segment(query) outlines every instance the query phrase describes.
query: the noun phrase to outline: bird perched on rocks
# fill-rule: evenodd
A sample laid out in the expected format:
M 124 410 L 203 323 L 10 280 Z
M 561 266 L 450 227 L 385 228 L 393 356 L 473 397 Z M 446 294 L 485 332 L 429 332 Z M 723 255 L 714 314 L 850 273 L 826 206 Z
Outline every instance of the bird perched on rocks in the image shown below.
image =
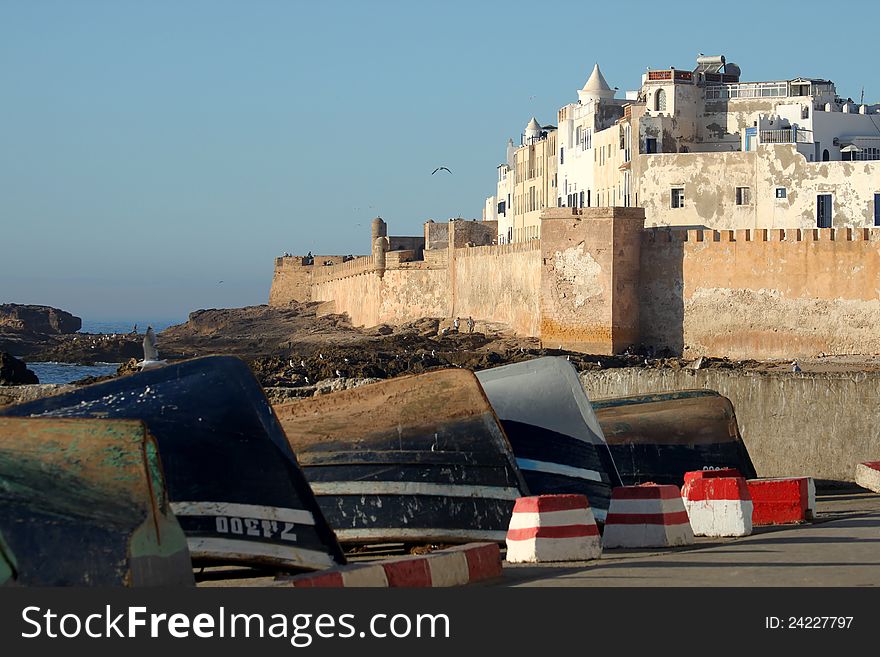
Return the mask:
M 797 361 L 798 360 L 796 360 L 791 363 L 791 371 L 797 373 L 795 372 L 800 372 L 802 371 Z

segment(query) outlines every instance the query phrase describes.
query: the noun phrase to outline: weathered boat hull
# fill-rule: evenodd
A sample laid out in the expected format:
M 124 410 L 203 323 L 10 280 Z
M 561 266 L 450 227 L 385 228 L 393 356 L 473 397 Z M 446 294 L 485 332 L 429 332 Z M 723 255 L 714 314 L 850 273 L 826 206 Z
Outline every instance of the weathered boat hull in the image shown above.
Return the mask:
M 157 445 L 141 421 L 125 420 L 46 419 L 0 418 L 0 548 L 9 571 L 7 578 L 20 585 L 76 586 L 161 586 L 194 584 L 193 572 L 184 534 L 169 507 Z M 0 564 L 0 581 L 4 569 Z
M 15 558 L 11 550 L 3 537 L 2 532 L 0 532 L 0 586 L 7 586 L 11 585 L 15 582 L 17 575 L 17 567 Z
M 756 478 L 756 472 L 739 431 L 733 406 L 728 399 L 713 391 L 705 390 L 689 390 L 611 399 L 595 400 L 593 406 L 624 484 L 633 485 L 650 481 L 660 484 L 682 485 L 684 473 L 689 471 L 729 467 L 738 469 L 746 478 Z
M 586 495 L 598 521 L 603 522 L 609 508 L 612 487 L 621 485 L 619 476 L 598 422 L 573 366 L 564 358 L 546 357 L 481 371 L 476 374 L 507 434 L 519 466 L 532 495 L 574 493 Z
M 0 414 L 66 417 L 142 418 L 157 441 L 165 468 L 171 505 L 185 533 L 193 560 L 198 564 L 238 564 L 300 570 L 323 569 L 345 561 L 337 540 L 327 524 L 294 455 L 256 379 L 244 363 L 237 358 L 214 356 L 178 363 L 78 389 L 72 392 L 4 409 Z
M 361 544 L 392 542 L 415 543 L 457 543 L 478 540 L 504 541 L 515 498 L 528 494 L 506 438 L 473 373 L 465 370 L 445 370 L 404 377 L 275 407 L 275 411 L 330 524 L 342 542 Z

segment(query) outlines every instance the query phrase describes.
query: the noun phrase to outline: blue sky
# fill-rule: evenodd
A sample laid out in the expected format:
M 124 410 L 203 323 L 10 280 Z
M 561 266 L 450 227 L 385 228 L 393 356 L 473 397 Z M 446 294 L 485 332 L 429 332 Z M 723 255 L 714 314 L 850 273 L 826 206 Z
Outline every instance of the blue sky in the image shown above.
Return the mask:
M 840 95 L 880 102 L 876 52 L 864 27 L 878 24 L 880 2 L 775 2 L 626 2 L 332 2 L 188 0 L 0 0 L 0 302 L 41 303 L 61 307 L 88 319 L 183 319 L 190 310 L 266 303 L 274 256 L 284 253 L 367 253 L 370 218 L 382 215 L 392 234 L 418 234 L 427 218 L 479 217 L 509 137 L 517 138 L 531 116 L 554 124 L 556 108 L 573 100 L 597 60 L 611 86 L 635 90 L 646 68 L 693 68 L 697 53 L 722 54 L 742 67 L 744 81 L 824 76 L 835 81 Z M 442 164 L 454 174 L 430 176 Z

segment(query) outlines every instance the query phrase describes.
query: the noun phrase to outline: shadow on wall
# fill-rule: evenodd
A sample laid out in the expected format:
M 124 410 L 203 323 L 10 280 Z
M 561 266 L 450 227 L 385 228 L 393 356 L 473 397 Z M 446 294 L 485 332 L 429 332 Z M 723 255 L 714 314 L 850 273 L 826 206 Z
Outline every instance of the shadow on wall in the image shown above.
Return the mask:
M 684 246 L 682 231 L 660 228 L 644 230 L 640 264 L 640 332 L 642 345 L 654 347 L 656 353 L 660 354 L 665 350 L 676 356 L 682 356 L 684 349 L 684 291 L 683 268 Z

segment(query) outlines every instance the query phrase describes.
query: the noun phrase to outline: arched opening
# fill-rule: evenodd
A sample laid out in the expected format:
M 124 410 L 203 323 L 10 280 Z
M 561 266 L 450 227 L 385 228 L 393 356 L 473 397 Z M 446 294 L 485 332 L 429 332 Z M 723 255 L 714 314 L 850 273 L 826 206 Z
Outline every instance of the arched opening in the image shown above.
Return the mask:
M 666 111 L 667 108 L 666 93 L 664 89 L 659 89 L 655 96 L 655 111 Z
M 829 161 L 830 159 L 830 155 L 828 149 L 823 149 L 822 161 Z

